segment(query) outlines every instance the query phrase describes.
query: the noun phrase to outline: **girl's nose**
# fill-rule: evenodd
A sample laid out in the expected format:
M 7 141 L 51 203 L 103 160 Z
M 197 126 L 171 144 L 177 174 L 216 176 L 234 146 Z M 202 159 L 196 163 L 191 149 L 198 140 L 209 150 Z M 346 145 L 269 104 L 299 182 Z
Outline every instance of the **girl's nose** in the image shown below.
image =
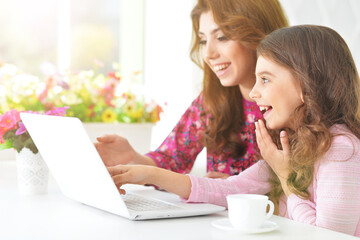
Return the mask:
M 250 91 L 249 96 L 250 98 L 255 100 L 256 99 L 260 98 L 261 95 L 260 94 L 258 90 L 257 92 L 256 85 L 254 85 L 253 89 Z

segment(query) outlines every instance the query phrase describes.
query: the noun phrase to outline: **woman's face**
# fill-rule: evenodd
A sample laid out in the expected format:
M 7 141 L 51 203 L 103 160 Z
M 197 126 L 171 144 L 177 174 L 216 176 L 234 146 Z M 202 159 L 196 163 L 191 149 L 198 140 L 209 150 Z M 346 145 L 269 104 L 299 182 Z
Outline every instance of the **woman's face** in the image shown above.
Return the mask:
M 272 61 L 261 56 L 258 57 L 256 68 L 256 82 L 250 93 L 250 98 L 254 99 L 263 113 L 263 116 L 266 121 L 266 124 L 269 129 L 281 129 L 287 127 L 293 129 L 293 125 L 290 121 L 290 117 L 294 112 L 297 107 L 303 104 L 303 97 L 301 87 L 298 80 L 294 78 L 290 71 L 284 67 Z
M 200 18 L 199 31 L 200 44 L 202 45 L 202 56 L 204 61 L 212 70 L 217 76 L 223 86 L 234 86 L 244 84 L 253 83 L 255 78 L 254 74 L 256 62 L 255 52 L 245 47 L 238 41 L 231 40 L 227 39 L 216 23 L 215 24 L 211 10 L 202 14 Z

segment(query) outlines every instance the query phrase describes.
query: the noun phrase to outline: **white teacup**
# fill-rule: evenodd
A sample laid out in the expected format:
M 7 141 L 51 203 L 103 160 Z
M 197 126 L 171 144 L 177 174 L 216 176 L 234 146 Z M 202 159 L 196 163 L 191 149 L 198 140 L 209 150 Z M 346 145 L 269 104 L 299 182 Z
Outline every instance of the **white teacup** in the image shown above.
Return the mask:
M 251 230 L 257 229 L 268 219 L 273 215 L 274 210 L 274 206 L 273 202 L 268 199 L 268 196 L 263 195 L 251 194 L 232 194 L 227 196 L 228 210 L 228 214 L 230 222 L 234 228 L 240 229 Z M 269 210 L 270 211 L 266 212 L 268 204 L 269 206 Z

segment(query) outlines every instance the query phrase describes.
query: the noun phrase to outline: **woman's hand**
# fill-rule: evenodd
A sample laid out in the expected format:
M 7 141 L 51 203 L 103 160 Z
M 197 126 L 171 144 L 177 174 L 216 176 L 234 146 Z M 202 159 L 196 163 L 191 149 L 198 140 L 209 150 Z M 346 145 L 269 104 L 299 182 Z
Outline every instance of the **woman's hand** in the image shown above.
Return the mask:
M 291 194 L 286 184 L 290 170 L 289 163 L 290 165 L 290 148 L 289 141 L 287 135 L 285 131 L 280 131 L 280 140 L 283 150 L 279 150 L 272 140 L 272 139 L 267 130 L 263 121 L 264 120 L 260 120 L 255 124 L 256 128 L 256 135 L 257 143 L 259 147 L 261 155 L 273 170 L 280 180 L 284 193 L 288 196 Z
M 95 146 L 99 154 L 103 161 L 106 166 L 114 166 L 120 164 L 126 164 L 134 160 L 136 153 L 132 147 L 126 139 L 120 136 L 116 135 L 106 135 L 96 138 L 98 142 L 94 143 Z

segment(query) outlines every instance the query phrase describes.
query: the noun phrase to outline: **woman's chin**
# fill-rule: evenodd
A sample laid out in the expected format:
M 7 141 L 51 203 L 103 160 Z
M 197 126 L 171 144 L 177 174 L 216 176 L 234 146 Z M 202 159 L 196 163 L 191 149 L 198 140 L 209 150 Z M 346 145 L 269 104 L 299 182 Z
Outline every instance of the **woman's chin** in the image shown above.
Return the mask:
M 226 78 L 222 79 L 221 78 L 219 79 L 222 86 L 225 87 L 231 87 L 239 85 L 240 84 L 236 81 L 235 81 L 228 79 L 224 79 Z

